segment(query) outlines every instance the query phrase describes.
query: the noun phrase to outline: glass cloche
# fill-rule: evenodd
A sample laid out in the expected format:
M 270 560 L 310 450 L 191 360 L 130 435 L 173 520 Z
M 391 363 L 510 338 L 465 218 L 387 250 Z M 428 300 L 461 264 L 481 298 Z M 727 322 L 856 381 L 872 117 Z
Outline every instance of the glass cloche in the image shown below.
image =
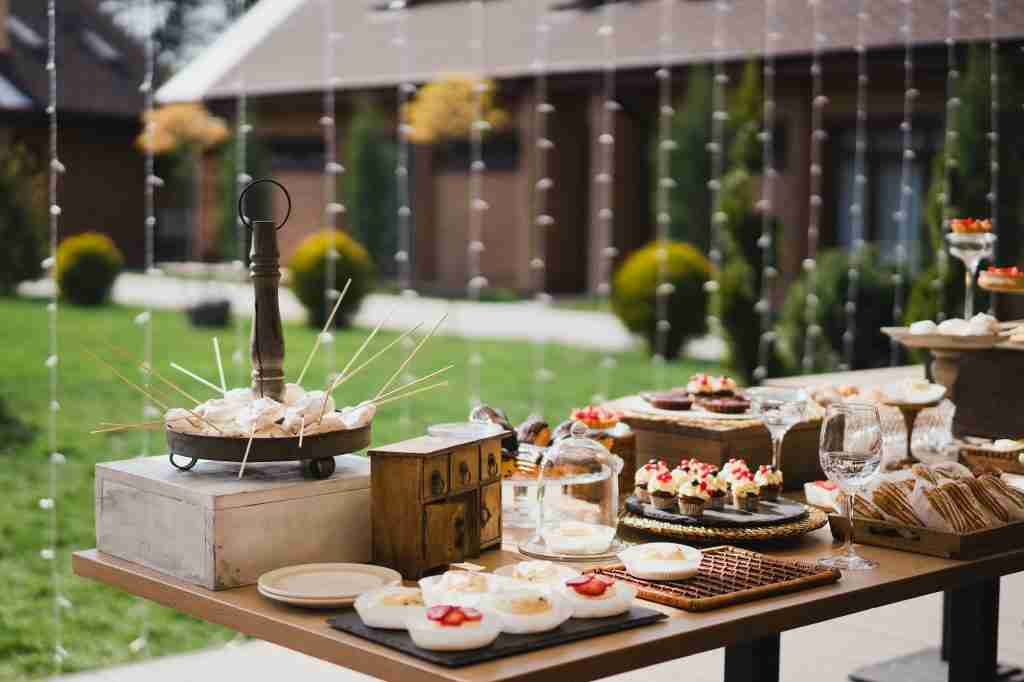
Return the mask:
M 520 551 L 527 555 L 558 560 L 588 560 L 612 558 L 626 546 L 616 538 L 619 515 L 618 479 L 624 465 L 623 460 L 596 441 L 585 437 L 587 426 L 577 421 L 571 428 L 570 437 L 558 441 L 549 448 L 541 463 L 538 485 L 536 532 L 530 539 L 520 544 Z

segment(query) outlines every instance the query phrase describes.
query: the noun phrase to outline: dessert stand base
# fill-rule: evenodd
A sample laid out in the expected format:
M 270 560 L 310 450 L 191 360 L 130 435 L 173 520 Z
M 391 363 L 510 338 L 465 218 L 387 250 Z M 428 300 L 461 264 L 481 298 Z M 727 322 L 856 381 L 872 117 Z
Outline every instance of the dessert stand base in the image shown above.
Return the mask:
M 518 545 L 518 551 L 523 555 L 531 558 L 563 562 L 580 562 L 591 563 L 618 559 L 618 554 L 627 548 L 627 544 L 616 538 L 612 542 L 607 551 L 601 554 L 579 555 L 558 554 L 550 551 L 542 544 L 529 540 L 525 540 Z

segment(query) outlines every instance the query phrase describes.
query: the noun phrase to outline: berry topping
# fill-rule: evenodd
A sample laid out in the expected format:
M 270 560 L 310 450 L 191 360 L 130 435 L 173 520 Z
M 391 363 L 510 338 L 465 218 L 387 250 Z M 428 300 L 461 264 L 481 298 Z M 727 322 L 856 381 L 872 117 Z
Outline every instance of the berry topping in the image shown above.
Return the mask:
M 603 595 L 608 588 L 614 583 L 614 580 L 601 575 L 587 575 L 567 581 L 566 585 L 571 587 L 579 594 L 583 596 L 596 597 Z
M 447 627 L 456 627 L 467 621 L 471 622 L 481 620 L 483 616 L 481 612 L 475 609 L 446 605 L 438 605 L 427 610 L 426 614 L 428 619 Z
M 479 610 L 471 608 L 463 608 L 463 614 L 467 621 L 473 622 L 478 621 L 482 619 L 483 615 Z
M 673 477 L 671 472 L 667 471 L 661 471 L 656 477 L 659 482 L 666 483 L 672 481 Z
M 426 614 L 428 619 L 434 621 L 440 621 L 444 619 L 453 608 L 454 607 L 443 605 L 431 607 Z
M 465 615 L 461 609 L 457 608 L 453 608 L 447 613 L 441 621 L 441 624 L 447 626 L 458 626 L 467 620 L 466 619 Z
M 838 485 L 831 481 L 817 481 L 813 484 L 819 487 L 830 491 L 838 489 Z

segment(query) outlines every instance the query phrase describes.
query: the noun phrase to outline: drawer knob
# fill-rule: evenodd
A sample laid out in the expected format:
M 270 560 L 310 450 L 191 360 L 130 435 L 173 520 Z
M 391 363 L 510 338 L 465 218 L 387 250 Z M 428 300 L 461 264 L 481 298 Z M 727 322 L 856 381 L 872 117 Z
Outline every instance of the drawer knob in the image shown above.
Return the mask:
M 480 511 L 481 515 L 481 519 L 482 525 L 486 526 L 492 518 L 493 514 L 485 504 L 483 504 Z
M 461 462 L 459 467 L 460 477 L 463 484 L 469 484 L 471 477 L 469 465 L 466 461 Z
M 454 541 L 456 548 L 460 548 L 464 546 L 465 536 L 465 522 L 464 518 L 460 516 L 454 520 L 454 530 L 455 534 Z
M 497 474 L 498 470 L 498 466 L 496 458 L 494 452 L 488 454 L 488 458 L 487 462 L 488 472 L 489 477 L 493 477 Z
M 434 470 L 431 475 L 431 491 L 433 495 L 441 495 L 444 491 L 444 481 L 442 475 L 439 470 Z

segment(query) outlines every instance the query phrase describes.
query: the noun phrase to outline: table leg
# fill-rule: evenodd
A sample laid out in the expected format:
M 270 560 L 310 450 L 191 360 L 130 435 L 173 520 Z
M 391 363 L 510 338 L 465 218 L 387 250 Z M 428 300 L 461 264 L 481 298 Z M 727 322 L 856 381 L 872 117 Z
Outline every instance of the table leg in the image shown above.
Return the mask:
M 724 682 L 779 682 L 780 646 L 780 634 L 775 634 L 726 647 L 725 652 Z
M 850 675 L 851 682 L 958 682 L 967 680 L 981 682 L 1024 682 L 1024 673 L 1020 668 L 997 664 L 996 659 L 998 635 L 999 578 L 983 581 L 945 592 L 943 603 L 943 629 L 941 649 L 928 649 L 859 669 Z

